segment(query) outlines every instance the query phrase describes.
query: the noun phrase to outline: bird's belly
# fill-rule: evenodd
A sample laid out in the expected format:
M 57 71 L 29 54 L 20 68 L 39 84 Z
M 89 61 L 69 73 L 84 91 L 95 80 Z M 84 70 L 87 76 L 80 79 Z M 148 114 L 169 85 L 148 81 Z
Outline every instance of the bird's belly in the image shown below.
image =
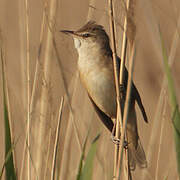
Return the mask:
M 116 96 L 114 80 L 113 72 L 109 71 L 107 70 L 109 69 L 99 69 L 97 70 L 95 69 L 87 73 L 80 72 L 80 74 L 82 81 L 85 86 L 88 93 L 91 97 L 97 106 L 105 113 L 110 117 L 113 118 L 116 116 Z

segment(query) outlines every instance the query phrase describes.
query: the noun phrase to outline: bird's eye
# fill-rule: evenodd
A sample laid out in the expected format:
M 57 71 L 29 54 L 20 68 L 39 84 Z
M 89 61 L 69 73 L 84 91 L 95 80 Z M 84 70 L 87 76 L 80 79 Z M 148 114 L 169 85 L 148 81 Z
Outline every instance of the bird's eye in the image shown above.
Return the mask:
M 82 35 L 84 36 L 83 37 L 87 38 L 88 37 L 91 35 L 87 33 Z

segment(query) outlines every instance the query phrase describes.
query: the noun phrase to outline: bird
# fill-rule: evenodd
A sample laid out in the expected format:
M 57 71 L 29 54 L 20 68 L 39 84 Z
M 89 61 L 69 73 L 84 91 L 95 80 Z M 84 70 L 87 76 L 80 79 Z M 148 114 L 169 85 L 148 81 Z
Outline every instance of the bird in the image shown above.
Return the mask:
M 114 119 L 116 118 L 117 108 L 116 93 L 114 73 L 113 63 L 112 52 L 110 45 L 110 39 L 103 26 L 98 24 L 94 21 L 90 20 L 83 26 L 79 29 L 75 31 L 67 30 L 61 30 L 61 32 L 72 37 L 74 41 L 74 45 L 78 53 L 78 58 L 77 65 L 81 81 L 83 85 L 86 90 L 90 100 L 94 108 L 100 119 L 109 131 L 112 133 L 114 125 Z M 139 137 L 137 125 L 137 120 L 135 108 L 135 103 L 137 103 L 142 113 L 145 122 L 147 123 L 148 121 L 144 106 L 143 106 L 140 95 L 133 81 L 132 83 L 130 100 L 129 113 L 127 123 L 127 127 L 126 132 L 127 136 L 129 164 L 131 170 L 135 170 L 137 164 L 141 168 L 147 168 L 147 163 L 146 156 Z M 128 77 L 128 72 L 125 66 L 123 84 L 124 90 L 123 97 L 125 98 L 126 94 Z M 120 64 L 121 60 L 117 55 L 116 61 L 118 65 L 118 71 L 120 68 Z

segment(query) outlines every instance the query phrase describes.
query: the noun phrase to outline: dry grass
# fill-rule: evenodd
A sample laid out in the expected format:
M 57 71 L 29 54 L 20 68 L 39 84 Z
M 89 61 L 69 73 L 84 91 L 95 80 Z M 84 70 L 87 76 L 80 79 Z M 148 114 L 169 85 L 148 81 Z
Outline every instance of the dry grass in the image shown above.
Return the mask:
M 120 93 L 119 82 L 118 65 L 116 60 L 117 56 L 116 48 L 115 31 L 114 15 L 113 11 L 114 11 L 113 7 L 113 3 L 112 0 L 109 0 L 109 13 L 110 25 L 111 39 L 113 58 L 114 72 L 115 82 L 116 90 L 117 110 L 117 114 L 116 119 L 114 123 L 113 132 L 112 132 L 114 137 L 114 131 L 115 133 L 115 137 L 118 141 L 120 138 L 120 132 L 122 132 L 122 113 L 121 106 L 122 96 Z M 120 160 L 119 157 L 119 145 L 117 144 L 115 144 L 114 159 L 114 168 L 113 179 L 114 179 L 118 178 L 120 173 L 119 174 L 120 168 L 118 165 L 119 164 L 118 161 Z
M 114 71 L 116 85 L 117 101 L 117 116 L 115 126 L 116 133 L 115 137 L 116 139 L 120 139 L 120 148 L 118 144 L 115 144 L 114 166 L 114 177 L 115 179 L 119 179 L 121 175 L 121 170 L 124 169 L 126 179 L 132 179 L 131 173 L 129 169 L 128 155 L 128 149 L 123 153 L 124 143 L 124 141 L 127 141 L 126 136 L 126 127 L 128 116 L 129 103 L 131 90 L 132 75 L 133 69 L 133 62 L 135 50 L 134 42 L 136 34 L 135 29 L 135 22 L 133 21 L 134 13 L 134 1 L 128 1 L 125 3 L 125 8 L 126 14 L 124 20 L 124 26 L 122 46 L 121 57 L 121 62 L 120 71 L 118 75 L 118 68 L 116 59 L 117 55 L 116 51 L 115 30 L 114 20 L 113 5 L 112 1 L 110 0 L 109 3 L 109 12 L 110 22 L 111 38 L 113 55 Z M 121 104 L 124 102 L 123 97 L 123 91 L 120 92 L 119 86 L 123 86 L 124 77 L 123 75 L 125 66 L 125 62 L 127 50 L 127 37 L 129 41 L 130 52 L 129 75 L 127 91 L 126 99 L 124 109 L 121 109 Z M 124 154 L 124 168 L 122 168 L 122 165 L 123 157 L 122 153 Z M 120 113 L 124 111 L 124 117 L 122 117 L 122 113 Z
M 64 99 L 62 98 L 61 97 L 60 109 L 59 107 L 58 121 L 57 119 L 58 124 L 57 125 L 56 136 L 54 148 L 53 158 L 52 167 L 51 180 L 54 180 L 55 178 L 56 163 L 57 157 L 57 149 L 59 140 L 60 132 L 60 127 L 62 114 L 63 106 Z
M 18 1 L 19 5 L 14 2 L 3 1 L 0 8 L 1 16 L 0 21 L 3 33 L 3 38 L 5 42 L 6 60 L 7 85 L 9 90 L 9 99 L 11 118 L 11 126 L 12 136 L 15 141 L 20 136 L 14 150 L 14 154 L 16 161 L 17 173 L 18 179 L 48 179 L 56 177 L 70 180 L 76 177 L 77 169 L 82 149 L 82 145 L 89 126 L 91 125 L 91 129 L 89 138 L 87 142 L 87 147 L 89 147 L 91 141 L 101 129 L 103 134 L 99 140 L 97 155 L 95 159 L 93 179 L 112 179 L 113 163 L 113 144 L 110 140 L 110 136 L 99 122 L 79 81 L 78 73 L 74 71 L 77 57 L 71 41 L 62 37 L 57 31 L 65 27 L 71 29 L 79 27 L 83 25 L 87 19 L 94 19 L 102 24 L 107 24 L 109 16 L 107 12 L 107 4 L 103 1 L 94 1 L 88 2 L 79 0 L 76 2 L 62 1 L 58 4 L 55 0 L 50 1 L 42 2 Z M 142 44 L 137 41 L 137 60 L 135 66 L 135 79 L 141 91 L 150 122 L 148 126 L 138 124 L 142 133 L 140 135 L 143 142 L 148 160 L 148 170 L 142 170 L 137 169 L 132 175 L 132 179 L 163 179 L 165 176 L 168 179 L 178 179 L 176 167 L 171 128 L 167 129 L 169 113 L 167 101 L 167 108 L 163 107 L 164 102 L 167 98 L 166 89 L 167 84 L 161 73 L 161 52 L 158 48 L 159 41 L 153 28 L 159 23 L 163 26 L 163 23 L 168 22 L 168 17 L 174 17 L 175 13 L 170 14 L 168 0 L 157 2 L 165 8 L 158 6 L 163 10 L 155 12 L 143 5 L 144 11 L 140 8 L 138 9 L 141 13 L 141 17 L 138 17 L 140 22 L 136 29 L 137 34 Z M 163 36 L 169 52 L 169 62 L 172 68 L 177 67 L 173 73 L 176 82 L 177 94 L 179 89 L 179 69 L 180 65 L 174 60 L 179 59 L 179 18 L 177 21 L 175 33 L 173 23 L 169 23 L 168 28 L 163 27 Z M 61 126 L 61 133 L 58 141 L 56 141 L 57 118 L 59 109 L 59 99 L 64 96 L 64 101 Z M 118 12 L 112 19 L 116 24 L 121 26 L 121 32 L 117 31 L 117 37 L 125 31 L 124 23 L 119 21 Z M 4 162 L 4 150 L 0 149 L 0 162 Z M 122 59 L 125 57 L 126 51 L 121 50 Z M 179 10 L 180 6 L 178 0 L 173 3 L 177 3 L 176 9 Z M 3 136 L 0 140 L 2 147 L 4 146 Z M 126 37 L 122 42 L 126 48 Z M 123 126 L 122 138 L 126 129 Z M 153 7 L 156 6 L 156 2 L 152 1 Z M 145 14 L 147 13 L 147 21 L 144 20 Z M 129 30 L 129 37 L 134 37 Z M 0 112 L 2 112 L 2 102 L 0 105 Z M 0 126 L 3 127 L 3 121 L 0 121 Z M 115 7 L 117 7 L 119 2 L 115 2 Z M 141 121 L 141 116 L 138 116 L 139 122 Z M 131 17 L 135 14 L 131 14 L 127 17 Z M 87 8 L 91 9 L 87 13 Z M 154 14 L 154 19 L 150 16 Z M 168 143 L 168 148 L 164 145 Z M 11 7 L 17 7 L 12 10 Z M 56 159 L 53 154 L 57 155 Z M 106 25 L 104 29 L 108 29 Z M 131 69 L 129 65 L 129 73 Z M 52 25 L 55 24 L 56 28 Z

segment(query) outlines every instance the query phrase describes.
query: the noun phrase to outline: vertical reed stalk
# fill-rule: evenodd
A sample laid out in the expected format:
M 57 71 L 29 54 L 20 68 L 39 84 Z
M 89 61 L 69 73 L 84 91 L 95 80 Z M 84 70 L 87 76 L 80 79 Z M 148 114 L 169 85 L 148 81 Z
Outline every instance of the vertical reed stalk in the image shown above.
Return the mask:
M 160 161 L 161 147 L 163 139 L 163 136 L 165 123 L 166 117 L 165 119 L 166 115 L 167 100 L 167 99 L 164 98 L 164 105 L 162 115 L 162 120 L 160 130 L 160 134 L 159 147 L 157 155 L 157 162 L 155 174 L 155 180 L 158 180 L 158 176 L 160 164 Z M 164 96 L 166 95 L 165 93 Z
M 40 110 L 40 114 L 42 114 L 39 119 L 39 129 L 37 129 L 37 134 L 38 138 L 37 143 L 38 141 L 38 148 L 37 146 L 38 151 L 37 151 L 35 159 L 36 159 L 36 166 L 39 178 L 40 177 L 41 177 L 43 169 L 42 168 L 43 163 L 42 148 L 43 150 L 45 131 L 46 121 L 48 114 L 48 98 L 49 96 L 48 85 L 50 81 L 51 66 L 52 66 L 51 56 L 53 45 L 53 36 L 49 28 L 47 28 L 47 32 L 46 41 L 44 48 L 44 52 L 43 73 L 43 77 L 45 81 L 42 82 L 44 82 L 41 90 L 41 95 Z M 53 26 L 52 21 L 53 23 L 55 18 L 57 6 L 57 0 L 50 0 L 52 1 L 47 1 L 49 6 L 49 19 L 51 28 L 53 29 Z
M 124 142 L 126 139 L 126 128 L 128 117 L 129 106 L 131 91 L 132 78 L 133 70 L 133 65 L 135 53 L 135 44 L 134 42 L 136 33 L 135 28 L 136 27 L 134 21 L 133 22 L 134 8 L 134 4 L 135 4 L 133 0 L 127 0 L 125 4 L 125 10 L 126 12 L 124 22 L 123 40 L 122 45 L 121 56 L 120 75 L 119 73 L 120 84 L 123 88 L 124 77 L 123 77 L 125 65 L 126 56 L 127 52 L 127 38 L 129 41 L 130 59 L 129 68 L 129 72 L 127 90 L 126 94 L 125 103 L 123 117 L 123 125 L 121 133 L 121 141 L 119 151 L 118 167 L 119 169 L 122 165 L 123 156 L 120 154 L 123 154 L 123 150 Z M 127 178 L 129 179 L 133 178 L 131 177 L 131 173 L 129 168 L 128 155 L 128 149 L 126 149 L 125 152 L 125 159 L 124 163 L 126 164 L 126 166 L 124 165 L 125 173 Z M 120 173 L 118 171 L 117 177 L 120 177 Z
M 123 78 L 125 63 L 126 56 L 127 44 L 127 34 L 126 36 L 127 28 L 127 12 L 124 20 L 123 34 L 122 47 L 121 54 L 121 58 L 120 73 L 119 75 L 120 85 L 123 85 Z M 126 7 L 128 11 L 129 8 L 129 0 L 127 0 Z
M 64 100 L 63 96 L 61 99 L 60 107 L 58 115 L 58 122 L 56 132 L 55 144 L 54 148 L 53 159 L 52 167 L 51 176 L 51 180 L 55 180 L 55 168 L 56 170 L 55 166 L 56 164 L 57 150 L 59 138 L 60 128 L 61 122 L 62 112 Z
M 29 152 L 30 144 L 30 64 L 29 60 L 30 62 L 29 46 L 29 13 L 28 0 L 25 0 L 26 17 L 26 49 L 27 47 L 26 52 L 26 58 L 27 64 L 25 65 L 27 65 L 26 69 L 27 75 L 26 84 L 27 82 L 27 153 L 28 151 L 27 156 L 27 162 L 28 170 L 27 168 L 28 180 L 32 179 L 30 177 L 30 150 Z
M 115 30 L 114 17 L 113 8 L 113 4 L 112 0 L 109 0 L 109 17 L 110 31 L 111 39 L 113 58 L 114 71 L 115 83 L 116 89 L 117 111 L 117 115 L 115 123 L 115 137 L 116 139 L 120 139 L 120 129 L 122 125 L 122 117 L 120 101 L 121 99 L 119 85 L 119 77 L 118 72 L 117 55 L 116 47 L 115 36 Z M 119 169 L 117 169 L 118 158 L 118 154 L 119 148 L 118 144 L 115 144 L 114 159 L 114 168 L 113 177 L 116 178 L 117 170 L 119 171 Z
M 129 69 L 128 83 L 127 87 L 126 98 L 124 109 L 123 124 L 121 135 L 121 141 L 119 151 L 118 164 L 118 168 L 120 168 L 122 164 L 121 165 L 122 159 L 123 157 L 121 155 L 123 151 L 124 146 L 124 142 L 126 130 L 126 128 L 128 117 L 129 105 L 130 101 L 131 89 L 133 73 L 134 64 L 135 50 L 135 42 L 132 47 L 131 56 L 130 54 Z M 128 173 L 130 173 L 128 164 L 127 164 L 127 168 L 128 168 L 126 174 L 127 172 L 129 178 L 130 174 Z M 128 158 L 126 158 L 126 163 L 129 163 L 128 162 Z M 121 176 L 120 175 L 119 173 L 117 177 Z M 128 153 L 127 151 L 126 154 Z
M 126 14 L 124 22 L 124 27 L 122 48 L 121 57 L 120 74 L 118 75 L 117 65 L 116 58 L 117 57 L 116 52 L 115 39 L 113 15 L 113 5 L 111 0 L 109 0 L 110 27 L 111 33 L 112 44 L 113 56 L 115 81 L 116 85 L 117 101 L 117 109 L 116 130 L 116 138 L 120 140 L 120 131 L 121 133 L 120 149 L 117 145 L 115 145 L 114 166 L 114 177 L 119 179 L 120 175 L 120 168 L 122 164 L 122 157 L 124 143 L 126 131 L 126 127 L 128 116 L 128 112 L 130 97 L 132 79 L 133 65 L 133 60 L 135 48 L 134 45 L 134 39 L 132 40 L 130 46 L 131 44 L 132 49 L 131 53 L 130 72 L 128 81 L 128 85 L 126 97 L 123 121 L 122 120 L 122 111 L 120 102 L 124 103 L 123 102 L 123 93 L 120 92 L 119 86 L 119 82 L 122 87 L 123 87 L 123 83 L 124 81 L 123 76 L 125 64 L 127 44 L 127 24 L 128 12 L 130 0 L 127 0 L 126 5 Z M 128 158 L 125 158 L 125 162 L 127 166 L 127 171 L 126 171 L 128 179 L 131 178 L 128 162 Z M 126 152 L 126 157 L 128 157 L 128 152 Z M 130 30 L 131 28 L 132 27 L 128 27 Z
M 36 61 L 35 73 L 33 82 L 32 87 L 32 93 L 30 101 L 30 114 L 32 113 L 34 105 L 35 95 L 36 90 L 38 81 L 38 77 L 37 77 L 39 70 L 40 57 L 42 42 L 43 37 L 44 33 L 45 20 L 45 16 L 43 12 L 43 17 L 41 25 L 40 39 L 39 42 L 40 42 L 38 54 Z M 25 160 L 25 156 L 26 148 L 27 144 L 26 141 L 28 138 L 26 137 L 30 136 L 28 134 L 28 127 L 27 125 L 26 136 L 23 150 L 23 154 L 22 158 L 23 157 L 21 165 L 20 174 L 20 180 L 24 178 L 22 178 L 23 176 L 23 172 Z M 30 123 L 31 121 L 31 115 L 30 117 Z

